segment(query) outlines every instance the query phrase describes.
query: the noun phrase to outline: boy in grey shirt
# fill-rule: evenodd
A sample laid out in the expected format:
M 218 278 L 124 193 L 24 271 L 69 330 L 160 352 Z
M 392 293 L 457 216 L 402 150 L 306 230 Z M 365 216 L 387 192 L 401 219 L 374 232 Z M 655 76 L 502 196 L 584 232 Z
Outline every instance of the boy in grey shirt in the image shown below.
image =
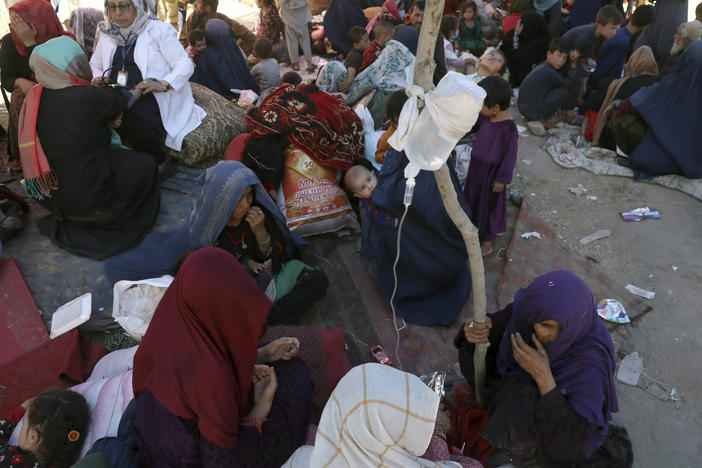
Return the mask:
M 254 44 L 253 55 L 259 62 L 252 68 L 251 72 L 260 90 L 260 94 L 259 103 L 273 90 L 280 86 L 280 76 L 278 62 L 272 56 L 272 45 L 270 41 L 264 38 L 258 38 Z
M 542 125 L 547 128 L 551 127 L 549 119 L 560 110 L 571 110 L 575 105 L 574 95 L 573 91 L 579 84 L 576 67 L 579 57 L 579 51 L 575 50 L 571 51 L 566 40 L 561 37 L 551 41 L 545 62 L 538 66 L 527 75 L 521 84 L 518 97 L 518 107 L 520 111 L 528 121 L 541 121 Z

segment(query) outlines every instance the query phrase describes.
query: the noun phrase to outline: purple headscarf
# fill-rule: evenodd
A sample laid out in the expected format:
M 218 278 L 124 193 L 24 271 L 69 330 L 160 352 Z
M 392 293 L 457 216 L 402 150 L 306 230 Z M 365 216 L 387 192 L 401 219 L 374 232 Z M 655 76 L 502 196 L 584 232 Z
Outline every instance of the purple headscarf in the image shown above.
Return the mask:
M 597 433 L 586 442 L 584 451 L 587 458 L 605 440 L 612 412 L 619 411 L 614 382 L 615 362 L 613 344 L 609 333 L 597 315 L 592 292 L 580 278 L 571 272 L 562 270 L 548 273 L 537 278 L 525 289 L 518 291 L 514 298 L 512 315 L 500 344 L 498 355 L 498 370 L 503 377 L 531 377 L 514 359 L 509 335 L 518 331 L 529 345 L 534 346 L 531 336 L 534 331 L 533 324 L 547 320 L 556 320 L 563 328 L 555 341 L 545 346 L 550 362 L 551 370 L 558 388 L 572 406 L 574 410 L 597 428 Z

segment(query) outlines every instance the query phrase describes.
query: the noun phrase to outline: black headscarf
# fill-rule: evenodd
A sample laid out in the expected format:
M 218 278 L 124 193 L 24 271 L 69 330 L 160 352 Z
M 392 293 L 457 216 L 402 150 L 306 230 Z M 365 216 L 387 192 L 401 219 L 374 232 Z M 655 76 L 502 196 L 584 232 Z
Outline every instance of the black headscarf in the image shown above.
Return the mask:
M 530 41 L 535 38 L 539 38 L 547 41 L 550 39 L 545 19 L 541 15 L 534 11 L 528 11 L 523 13 L 520 20 L 523 26 L 523 29 L 520 35 L 520 43 L 525 43 Z
M 537 65 L 545 60 L 550 38 L 544 18 L 535 11 L 527 11 L 522 15 L 520 20 L 523 26 L 521 34 L 517 36 L 516 28 L 508 32 L 505 37 L 501 48 L 507 58 L 507 63 L 510 73 L 510 82 L 513 87 L 518 87 L 529 72 Z

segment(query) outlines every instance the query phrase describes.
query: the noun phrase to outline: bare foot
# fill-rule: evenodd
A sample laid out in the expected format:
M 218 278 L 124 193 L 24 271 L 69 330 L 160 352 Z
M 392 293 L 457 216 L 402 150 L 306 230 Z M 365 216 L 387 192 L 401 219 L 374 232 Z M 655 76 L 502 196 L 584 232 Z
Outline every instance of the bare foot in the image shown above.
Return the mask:
M 486 241 L 481 244 L 481 253 L 483 257 L 490 255 L 493 251 L 492 241 Z
M 299 63 L 295 63 L 291 65 L 292 70 L 297 71 L 301 70 L 300 69 L 300 67 Z

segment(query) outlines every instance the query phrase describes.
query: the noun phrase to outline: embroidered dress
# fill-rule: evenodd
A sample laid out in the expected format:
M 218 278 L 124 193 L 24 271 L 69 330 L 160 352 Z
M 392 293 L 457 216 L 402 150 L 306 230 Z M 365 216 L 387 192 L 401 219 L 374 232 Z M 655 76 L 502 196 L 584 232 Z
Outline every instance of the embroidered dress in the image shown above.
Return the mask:
M 10 445 L 9 440 L 12 433 L 24 413 L 24 408 L 19 408 L 11 414 L 11 419 L 5 420 L 0 420 L 0 468 L 39 468 L 40 465 L 36 457 L 30 452 L 23 450 L 17 446 Z

